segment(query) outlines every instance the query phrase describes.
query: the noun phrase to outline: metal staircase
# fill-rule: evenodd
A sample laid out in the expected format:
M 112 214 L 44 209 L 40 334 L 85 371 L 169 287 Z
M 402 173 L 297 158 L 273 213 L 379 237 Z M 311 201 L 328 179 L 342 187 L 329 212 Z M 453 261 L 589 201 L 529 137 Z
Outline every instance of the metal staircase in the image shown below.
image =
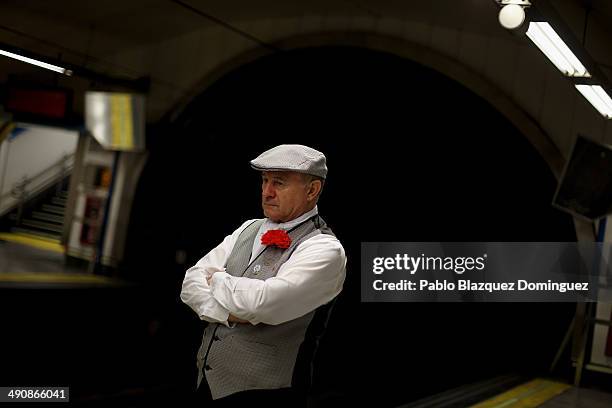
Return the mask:
M 65 209 L 68 195 L 67 186 L 68 188 L 69 176 L 58 183 L 45 190 L 45 191 L 14 209 L 0 220 L 0 230 L 17 234 L 39 237 L 60 241 L 64 228 L 64 219 Z

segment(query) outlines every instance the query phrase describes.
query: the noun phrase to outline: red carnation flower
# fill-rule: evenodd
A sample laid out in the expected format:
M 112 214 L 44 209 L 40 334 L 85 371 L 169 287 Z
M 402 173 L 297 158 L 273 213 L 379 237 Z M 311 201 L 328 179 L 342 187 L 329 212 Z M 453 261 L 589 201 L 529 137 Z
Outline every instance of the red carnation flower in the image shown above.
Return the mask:
M 261 243 L 266 246 L 273 245 L 279 248 L 286 249 L 291 245 L 291 239 L 285 230 L 281 229 L 275 230 L 268 230 L 261 238 Z

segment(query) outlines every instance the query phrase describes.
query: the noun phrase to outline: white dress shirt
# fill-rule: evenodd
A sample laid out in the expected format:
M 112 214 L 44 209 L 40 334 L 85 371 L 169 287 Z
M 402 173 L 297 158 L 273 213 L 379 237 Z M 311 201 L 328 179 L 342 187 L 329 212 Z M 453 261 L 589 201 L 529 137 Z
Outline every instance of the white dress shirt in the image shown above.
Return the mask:
M 195 311 L 201 319 L 211 322 L 218 322 L 230 326 L 227 321 L 229 313 L 254 325 L 259 323 L 278 324 L 298 318 L 328 302 L 340 293 L 344 282 L 346 271 L 346 257 L 343 247 L 335 237 L 327 234 L 320 234 L 303 241 L 295 250 L 291 256 L 279 269 L 276 276 L 265 280 L 233 276 L 225 272 L 224 266 L 239 236 L 245 228 L 256 220 L 249 220 L 228 236 L 215 248 L 198 261 L 195 266 L 187 270 L 182 286 L 181 299 Z M 253 246 L 251 261 L 265 248 L 261 243 L 260 237 L 270 229 L 283 229 L 288 230 L 318 213 L 316 208 L 287 223 L 275 223 L 267 218 L 260 228 Z M 206 277 L 213 275 L 209 287 Z

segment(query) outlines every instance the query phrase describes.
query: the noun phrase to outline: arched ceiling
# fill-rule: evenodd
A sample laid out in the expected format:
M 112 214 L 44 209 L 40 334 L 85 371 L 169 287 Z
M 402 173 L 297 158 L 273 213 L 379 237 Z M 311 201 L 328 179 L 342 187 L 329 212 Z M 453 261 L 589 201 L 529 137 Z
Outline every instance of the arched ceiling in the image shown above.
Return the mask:
M 195 91 L 204 80 L 247 53 L 262 54 L 276 52 L 286 38 L 324 33 L 369 33 L 401 39 L 447 58 L 476 75 L 525 112 L 524 116 L 557 146 L 562 155 L 566 155 L 576 134 L 583 133 L 595 139 L 612 142 L 612 128 L 525 38 L 502 29 L 497 21 L 498 6 L 494 0 L 432 0 L 428 1 L 372 0 L 259 1 L 181 0 L 150 0 L 87 2 L 72 0 L 6 0 L 0 3 L 0 43 L 26 50 L 39 56 L 62 61 L 111 78 L 135 79 L 146 76 L 152 80 L 147 103 L 147 119 L 154 121 L 169 113 Z M 583 45 L 608 81 L 612 75 L 612 3 L 605 0 L 536 0 L 532 2 L 549 4 L 572 35 Z M 76 110 L 80 109 L 83 91 L 101 84 L 86 77 L 60 77 L 3 57 L 0 61 L 0 81 L 9 75 L 46 81 L 74 89 Z M 364 44 L 376 49 L 377 44 Z

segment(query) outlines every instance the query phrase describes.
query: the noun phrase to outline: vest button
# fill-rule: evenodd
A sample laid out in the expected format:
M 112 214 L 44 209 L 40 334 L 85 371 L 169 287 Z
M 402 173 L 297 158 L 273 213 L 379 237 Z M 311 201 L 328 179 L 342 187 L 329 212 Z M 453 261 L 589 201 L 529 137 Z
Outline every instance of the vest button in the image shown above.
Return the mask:
M 212 369 L 213 368 L 208 365 L 206 365 L 205 368 L 206 371 L 208 371 Z
M 219 341 L 220 339 L 216 334 L 213 338 L 213 341 Z

